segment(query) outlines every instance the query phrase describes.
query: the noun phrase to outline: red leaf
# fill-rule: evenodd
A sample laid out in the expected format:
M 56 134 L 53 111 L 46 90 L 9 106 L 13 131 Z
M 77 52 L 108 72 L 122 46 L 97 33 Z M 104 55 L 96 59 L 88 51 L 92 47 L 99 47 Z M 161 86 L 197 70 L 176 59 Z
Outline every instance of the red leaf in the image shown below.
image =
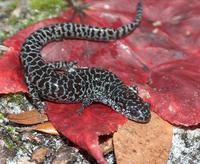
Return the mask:
M 146 85 L 148 81 L 149 91 L 151 94 L 152 110 L 156 111 L 159 115 L 168 121 L 175 124 L 188 126 L 200 123 L 199 111 L 200 100 L 199 96 L 200 88 L 198 85 L 200 81 L 199 74 L 199 62 L 200 32 L 199 27 L 200 17 L 200 0 L 194 0 L 190 1 L 184 0 L 165 1 L 149 0 L 143 0 L 144 11 L 142 24 L 134 33 L 123 39 L 108 43 L 92 42 L 81 40 L 65 40 L 61 42 L 54 42 L 47 45 L 42 51 L 42 55 L 47 61 L 64 60 L 76 60 L 82 66 L 91 66 L 107 68 L 115 73 L 129 85 L 139 83 L 142 85 Z M 5 67 L 0 67 L 0 74 L 4 82 L 0 81 L 1 86 L 0 93 L 6 93 L 10 92 L 27 91 L 22 79 L 21 69 L 17 65 L 19 50 L 23 42 L 28 35 L 35 30 L 48 24 L 60 22 L 67 22 L 71 19 L 72 9 L 55 18 L 45 20 L 28 27 L 5 41 L 5 45 L 11 47 L 12 51 L 8 52 L 7 57 L 3 56 L 1 60 Z M 84 12 L 88 15 L 83 19 L 83 23 L 104 27 L 117 27 L 123 24 L 131 21 L 134 15 L 136 2 L 132 0 L 104 0 L 98 1 L 86 0 L 92 4 Z M 62 127 L 68 125 L 57 124 L 65 112 L 59 111 L 62 109 L 72 110 L 71 105 L 55 105 L 50 104 L 49 108 L 54 107 L 61 115 L 54 118 L 52 115 L 55 111 L 48 109 L 48 115 L 60 132 L 64 132 L 64 135 L 68 135 Z M 93 134 L 84 134 L 85 137 L 93 137 L 90 142 L 97 144 L 97 135 L 105 134 L 103 131 L 95 135 Z M 80 145 L 91 151 L 91 152 L 98 160 L 102 160 L 102 156 L 88 148 L 88 142 Z M 96 113 L 98 109 L 92 107 L 83 112 L 84 114 L 90 111 Z M 79 145 L 80 140 L 68 137 Z M 77 16 L 71 21 L 80 22 Z M 85 125 L 80 122 L 73 125 L 78 127 L 80 124 Z M 8 65 L 4 64 L 6 60 L 10 60 Z M 14 82 L 6 84 L 5 80 Z M 121 118 L 120 125 L 125 121 Z M 16 83 L 12 78 L 16 76 Z M 67 118 L 61 122 L 68 122 Z M 103 126 L 104 121 L 98 125 Z M 109 130 L 109 125 L 104 131 Z M 16 65 L 13 69 L 13 61 Z M 109 112 L 111 111 L 105 108 L 105 111 Z M 12 58 L 9 58 L 9 53 Z M 1 89 L 7 86 L 6 89 Z
M 121 114 L 117 113 L 105 106 L 97 104 L 93 105 L 83 111 L 79 116 L 78 111 L 80 108 L 80 104 L 60 105 L 53 103 L 48 103 L 48 108 L 46 111 L 48 114 L 50 120 L 53 124 L 55 128 L 59 130 L 59 132 L 81 147 L 85 149 L 92 155 L 100 162 L 105 162 L 100 148 L 98 140 L 98 136 L 103 135 L 107 135 L 116 131 L 120 125 L 125 124 L 126 120 Z
M 6 52 L 6 54 L 0 57 L 0 93 L 6 94 L 8 93 L 23 92 L 27 92 L 27 88 L 24 82 L 23 74 L 18 55 L 19 52 L 14 50 L 15 49 L 11 48 Z
M 152 100 L 153 104 L 156 104 L 154 110 L 161 116 L 167 120 L 172 120 L 174 124 L 181 124 L 186 126 L 198 124 L 200 120 L 199 104 L 200 98 L 200 57 L 193 58 L 185 60 L 177 61 L 164 64 L 161 65 L 152 71 L 151 78 L 151 83 L 153 99 Z

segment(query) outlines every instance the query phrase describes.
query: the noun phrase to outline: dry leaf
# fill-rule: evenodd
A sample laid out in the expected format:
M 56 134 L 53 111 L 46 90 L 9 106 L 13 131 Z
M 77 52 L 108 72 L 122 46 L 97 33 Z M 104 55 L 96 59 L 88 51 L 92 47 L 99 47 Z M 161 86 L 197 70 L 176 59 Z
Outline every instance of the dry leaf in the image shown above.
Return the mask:
M 29 125 L 31 125 L 43 122 L 48 121 L 48 119 L 46 115 L 44 114 L 39 113 L 37 110 L 31 110 L 33 111 L 29 111 L 18 114 L 10 114 L 7 116 L 7 120 L 8 119 L 13 122 L 20 124 Z
M 171 125 L 165 121 L 159 118 L 156 114 L 152 113 L 152 117 L 150 122 L 146 124 L 141 124 L 129 121 L 122 127 L 120 128 L 118 132 L 114 134 L 113 143 L 114 141 L 114 149 L 116 157 L 117 163 L 120 164 L 148 164 L 146 163 L 155 164 L 165 164 L 168 158 L 169 151 L 171 147 L 173 130 Z
M 55 135 L 59 135 L 59 134 L 52 124 L 50 122 L 47 122 L 43 123 L 33 126 L 33 129 L 31 130 L 36 130 L 42 132 Z
M 48 149 L 44 147 L 40 148 L 39 148 L 34 151 L 32 155 L 32 160 L 37 162 L 38 163 L 42 163 L 44 161 L 46 154 L 47 156 L 48 150 Z

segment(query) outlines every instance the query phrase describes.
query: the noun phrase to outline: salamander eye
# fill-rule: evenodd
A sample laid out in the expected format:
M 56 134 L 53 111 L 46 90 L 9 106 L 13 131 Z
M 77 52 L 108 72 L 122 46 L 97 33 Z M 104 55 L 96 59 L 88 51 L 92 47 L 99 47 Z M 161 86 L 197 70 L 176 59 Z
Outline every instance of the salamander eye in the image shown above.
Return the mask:
M 140 115 L 140 113 L 136 110 L 134 106 L 132 106 L 128 109 L 130 110 L 130 115 L 135 117 L 139 117 Z

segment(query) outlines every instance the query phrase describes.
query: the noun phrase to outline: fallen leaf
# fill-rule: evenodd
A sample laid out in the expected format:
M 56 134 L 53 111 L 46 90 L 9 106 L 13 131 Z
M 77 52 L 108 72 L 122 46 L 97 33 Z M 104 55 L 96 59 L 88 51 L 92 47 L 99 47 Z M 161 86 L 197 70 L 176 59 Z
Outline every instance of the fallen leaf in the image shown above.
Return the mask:
M 46 133 L 54 135 L 59 135 L 59 134 L 52 124 L 51 122 L 46 122 L 44 123 L 38 124 L 32 127 L 32 130 L 34 130 Z
M 18 114 L 9 114 L 7 115 L 7 119 L 11 121 L 19 124 L 30 125 L 36 124 L 44 122 L 48 120 L 47 115 L 39 113 L 37 110 L 31 110 L 33 111 L 29 111 Z
M 152 108 L 155 112 L 161 116 L 166 120 L 172 120 L 171 122 L 178 125 L 180 124 L 186 126 L 199 124 L 200 113 L 199 109 L 200 84 L 198 80 L 200 79 L 200 57 L 193 58 L 195 57 L 189 59 L 166 63 L 161 65 L 152 71 L 151 78 L 151 83 L 149 84 L 152 88 L 151 94 L 152 98 L 151 100 L 152 104 L 156 104 Z
M 127 163 L 133 164 L 131 163 L 142 164 L 150 163 L 159 164 L 165 164 L 167 161 L 169 152 L 171 147 L 173 131 L 172 125 L 171 125 L 165 121 L 162 120 L 162 119 L 152 112 L 152 116 L 151 121 L 147 124 L 140 124 L 133 122 L 129 121 L 115 133 L 114 134 L 113 140 L 114 144 L 114 150 L 116 157 L 117 163 L 120 164 L 129 164 Z
M 47 148 L 43 147 L 41 148 L 39 148 L 35 150 L 32 154 L 32 160 L 37 162 L 38 163 L 43 163 L 46 155 L 47 155 L 47 154 L 49 150 Z
M 6 54 L 0 57 L 0 66 L 1 64 L 0 73 L 0 93 L 3 94 L 13 93 L 20 92 L 27 92 L 27 88 L 24 81 L 23 77 L 23 73 L 22 68 L 20 65 L 20 63 L 18 53 L 20 53 L 12 48 L 8 48 L 10 49 L 6 52 Z
M 120 125 L 122 125 L 127 121 L 121 114 L 114 112 L 108 107 L 98 104 L 92 104 L 89 108 L 85 109 L 83 113 L 78 114 L 78 109 L 80 109 L 80 104 L 68 104 L 70 105 L 59 104 L 59 109 L 57 104 L 49 102 L 47 110 L 49 118 L 53 125 L 58 131 L 60 133 L 69 138 L 73 142 L 86 150 L 101 163 L 105 163 L 106 162 L 103 157 L 103 154 L 98 141 L 98 136 L 103 135 L 108 135 L 116 131 Z

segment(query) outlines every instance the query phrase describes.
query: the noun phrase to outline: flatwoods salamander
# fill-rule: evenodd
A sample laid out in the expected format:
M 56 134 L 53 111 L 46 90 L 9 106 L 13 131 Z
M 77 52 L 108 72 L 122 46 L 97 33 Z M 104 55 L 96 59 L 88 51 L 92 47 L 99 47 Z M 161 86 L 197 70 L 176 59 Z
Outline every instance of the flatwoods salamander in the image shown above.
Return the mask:
M 109 71 L 101 68 L 90 68 L 76 67 L 76 62 L 57 61 L 50 63 L 46 63 L 42 57 L 40 52 L 43 47 L 50 42 L 63 40 L 64 39 L 81 39 L 97 41 L 112 41 L 123 37 L 131 33 L 139 26 L 142 15 L 142 4 L 138 2 L 137 7 L 136 16 L 133 22 L 124 25 L 116 29 L 110 28 L 93 27 L 93 26 L 71 23 L 61 23 L 49 25 L 39 29 L 31 34 L 25 41 L 20 52 L 20 57 L 24 70 L 25 79 L 32 102 L 35 107 L 39 109 L 44 109 L 45 103 L 40 100 L 43 99 L 63 103 L 71 103 L 82 102 L 81 111 L 94 102 L 99 102 L 108 105 L 114 110 L 122 114 L 129 119 L 139 122 L 147 122 L 150 117 L 150 104 L 142 100 L 138 95 L 136 90 L 125 85 L 116 75 Z

